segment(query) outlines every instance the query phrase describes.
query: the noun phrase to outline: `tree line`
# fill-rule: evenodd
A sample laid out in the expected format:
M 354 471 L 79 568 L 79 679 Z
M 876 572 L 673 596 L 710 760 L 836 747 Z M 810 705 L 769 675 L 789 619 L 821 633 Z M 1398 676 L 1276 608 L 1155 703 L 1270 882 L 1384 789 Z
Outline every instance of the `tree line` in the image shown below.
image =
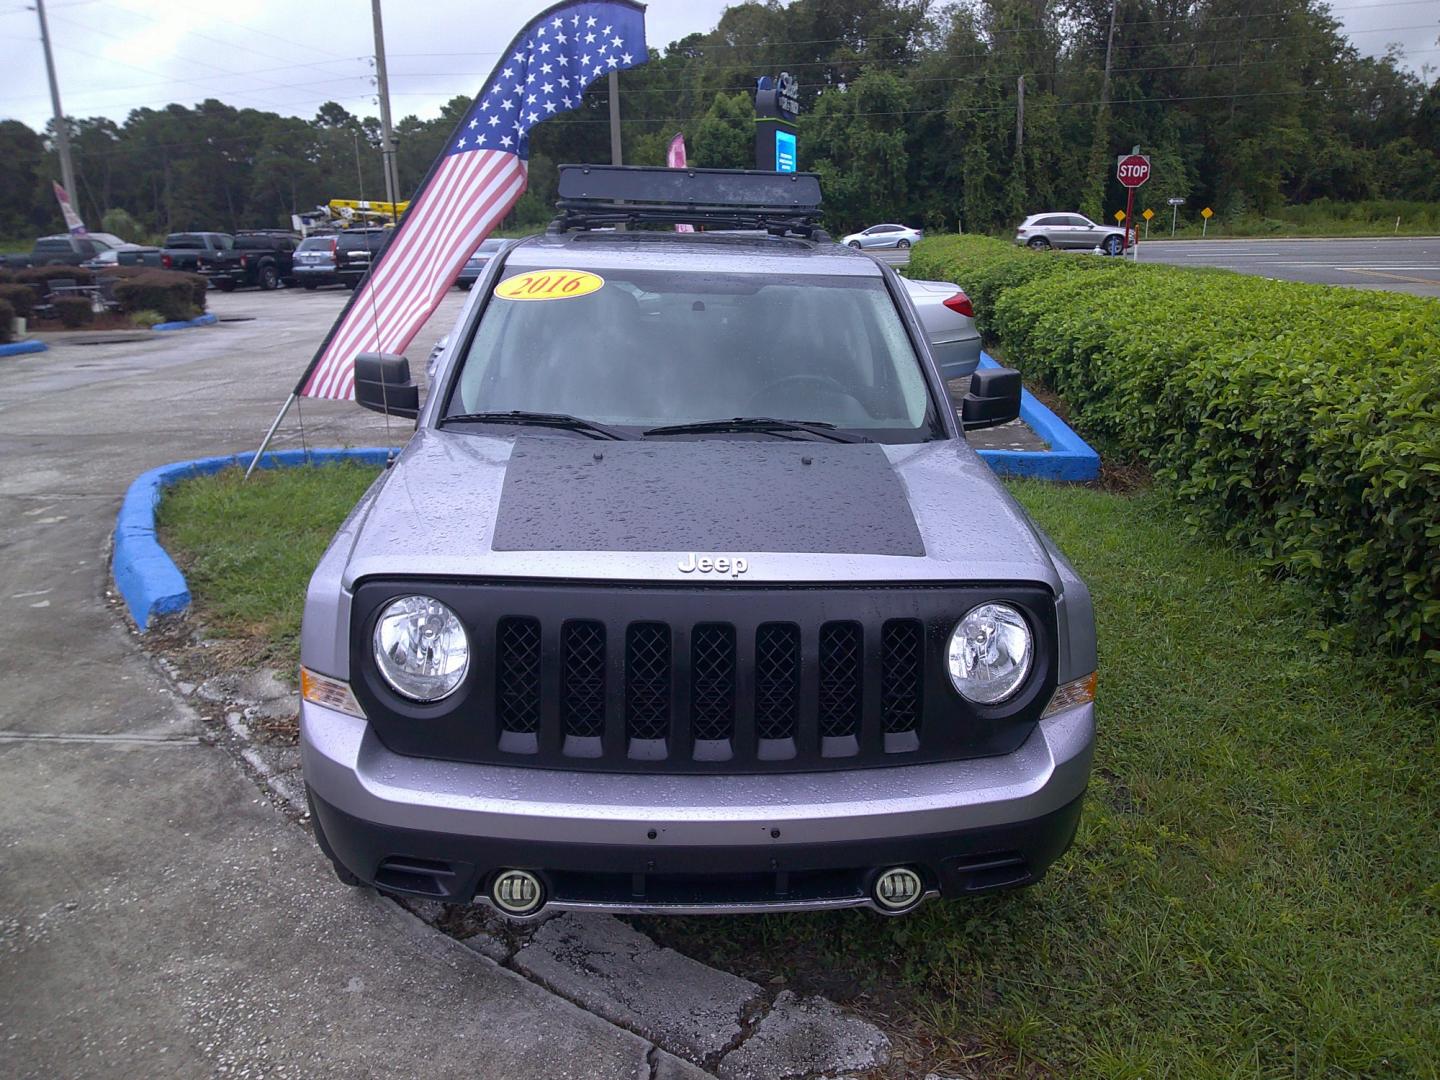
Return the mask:
M 650 63 L 619 75 L 624 159 L 631 164 L 661 164 L 671 135 L 684 132 L 693 166 L 754 167 L 752 86 L 757 75 L 790 71 L 800 82 L 799 166 L 823 174 L 830 226 L 845 229 L 885 218 L 936 229 L 999 230 L 1038 210 L 1078 208 L 1099 219 L 1124 201 L 1113 177 L 1115 156 L 1137 145 L 1152 158 L 1151 204 L 1176 196 L 1234 217 L 1316 200 L 1398 199 L 1440 201 L 1440 79 L 1428 83 L 1405 68 L 1398 53 L 1369 58 L 1356 49 L 1327 5 L 1310 0 L 975 0 L 959 4 L 914 0 L 775 0 L 728 6 L 715 29 L 651 50 Z M 336 197 L 383 198 L 378 122 L 328 102 L 309 120 L 206 100 L 194 105 L 135 109 L 124 119 L 68 118 L 81 211 L 92 228 L 108 218 L 136 232 L 285 226 L 290 214 Z M 12 120 L 0 122 L 0 236 L 25 237 L 62 227 L 48 182 L 60 174 L 49 135 Z M 609 161 L 608 98 L 604 80 L 587 91 L 581 108 L 538 126 L 531 137 L 531 188 L 515 211 L 515 224 L 532 225 L 549 217 L 558 161 Z M 408 115 L 396 124 L 397 166 L 403 194 L 413 192 L 484 78 L 480 76 L 431 121 Z M 1396 36 L 1431 44 L 1416 9 L 1396 0 L 1386 8 Z

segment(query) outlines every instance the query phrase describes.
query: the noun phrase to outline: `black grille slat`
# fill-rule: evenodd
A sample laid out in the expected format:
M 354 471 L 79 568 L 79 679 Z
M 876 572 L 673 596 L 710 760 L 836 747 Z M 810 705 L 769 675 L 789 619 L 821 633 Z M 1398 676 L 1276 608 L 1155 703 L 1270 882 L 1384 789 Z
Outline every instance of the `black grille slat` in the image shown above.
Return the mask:
M 605 721 L 605 688 L 606 634 L 603 623 L 586 620 L 574 620 L 565 622 L 562 635 L 562 730 L 565 735 L 583 738 L 599 737 L 603 733 Z
M 721 624 L 702 624 L 694 628 L 691 653 L 691 722 L 693 739 L 703 741 L 732 739 L 734 732 L 736 667 L 735 634 L 732 626 Z
M 626 728 L 629 738 L 643 740 L 662 739 L 668 737 L 670 720 L 671 653 L 669 626 L 658 623 L 636 623 L 628 627 L 626 645 Z
M 538 733 L 540 718 L 541 675 L 541 642 L 539 621 L 532 618 L 508 617 L 501 620 L 497 628 L 496 699 L 497 718 L 502 731 L 526 734 Z
M 882 728 L 887 735 L 913 731 L 918 728 L 922 707 L 922 690 L 924 678 L 924 641 L 923 628 L 917 620 L 896 620 L 887 621 L 883 626 L 881 641 L 881 694 Z
M 852 622 L 832 622 L 822 625 L 819 642 L 819 684 L 818 688 L 819 728 L 821 736 L 828 738 L 858 735 L 862 708 L 863 637 L 860 624 Z
M 755 717 L 756 733 L 759 739 L 782 739 L 795 737 L 799 712 L 800 668 L 800 638 L 798 626 L 790 623 L 766 623 L 757 628 L 755 667 Z

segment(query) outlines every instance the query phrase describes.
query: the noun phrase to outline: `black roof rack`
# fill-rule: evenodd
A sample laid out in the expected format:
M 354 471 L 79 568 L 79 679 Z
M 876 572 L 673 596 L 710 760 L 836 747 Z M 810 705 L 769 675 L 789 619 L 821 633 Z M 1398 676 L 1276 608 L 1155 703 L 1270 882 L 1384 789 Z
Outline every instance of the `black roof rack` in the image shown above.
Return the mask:
M 761 229 L 776 235 L 791 233 L 814 239 L 829 239 L 818 224 L 821 214 L 821 191 L 817 173 L 777 173 L 764 171 L 569 164 L 560 166 L 557 205 L 560 214 L 549 227 L 553 233 L 604 225 L 671 224 L 685 223 L 714 228 Z

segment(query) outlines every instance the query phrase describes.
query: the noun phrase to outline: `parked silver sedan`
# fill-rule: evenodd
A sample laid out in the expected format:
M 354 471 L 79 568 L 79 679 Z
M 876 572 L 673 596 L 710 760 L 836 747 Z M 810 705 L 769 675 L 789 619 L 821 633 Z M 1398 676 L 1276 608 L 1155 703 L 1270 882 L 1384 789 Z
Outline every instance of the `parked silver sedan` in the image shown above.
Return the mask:
M 907 249 L 923 238 L 923 231 L 898 224 L 880 224 L 842 238 L 841 242 L 852 248 L 861 249 L 890 248 Z
M 977 369 L 981 348 L 981 339 L 975 324 L 973 307 L 966 293 L 952 282 L 902 279 L 919 316 L 944 380 L 967 378 Z
M 1064 249 L 1099 250 L 1108 255 L 1119 255 L 1126 249 L 1125 229 L 1098 224 L 1080 214 L 1051 212 L 1028 216 L 1018 227 L 1014 242 L 1037 250 Z

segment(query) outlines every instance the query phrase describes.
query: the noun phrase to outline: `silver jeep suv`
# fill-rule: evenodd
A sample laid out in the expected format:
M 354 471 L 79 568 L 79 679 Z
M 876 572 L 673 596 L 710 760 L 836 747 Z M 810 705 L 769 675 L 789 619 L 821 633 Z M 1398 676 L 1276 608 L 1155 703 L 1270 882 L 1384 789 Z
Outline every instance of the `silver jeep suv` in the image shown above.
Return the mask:
M 1072 841 L 1091 764 L 1096 651 L 1090 595 L 1076 573 L 965 442 L 964 428 L 1003 422 L 1018 410 L 1019 376 L 1002 368 L 978 371 L 959 411 L 948 397 L 913 307 L 892 269 L 824 238 L 814 176 L 564 166 L 560 217 L 547 233 L 512 244 L 484 268 L 421 403 L 403 357 L 357 357 L 357 397 L 365 406 L 416 417 L 416 434 L 345 521 L 310 580 L 302 630 L 302 754 L 318 841 L 345 882 L 454 903 L 485 902 L 518 919 L 550 907 L 659 912 L 754 912 L 863 906 L 896 915 L 925 900 L 1035 882 Z M 755 237 L 644 230 L 646 221 L 769 229 Z M 593 231 L 618 219 L 631 231 Z

